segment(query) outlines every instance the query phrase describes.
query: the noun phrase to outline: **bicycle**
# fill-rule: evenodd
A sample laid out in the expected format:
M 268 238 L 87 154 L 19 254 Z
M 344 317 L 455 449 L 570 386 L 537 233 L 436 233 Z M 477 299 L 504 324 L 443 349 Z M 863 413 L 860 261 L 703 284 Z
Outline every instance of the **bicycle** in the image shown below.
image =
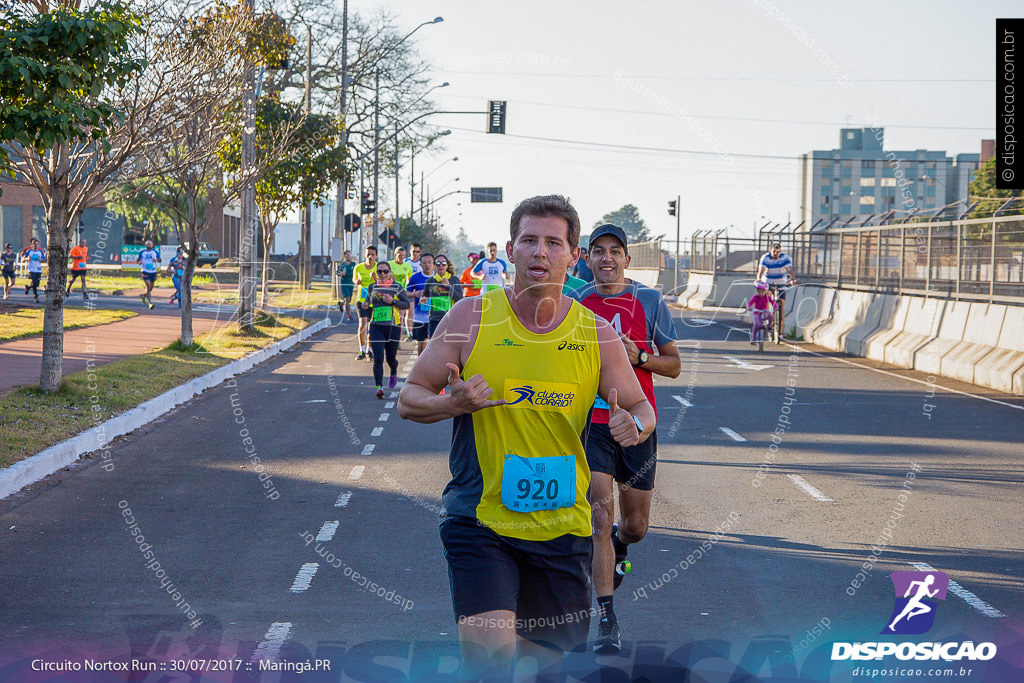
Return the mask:
M 758 352 L 763 353 L 765 340 L 770 338 L 775 321 L 777 317 L 772 310 L 760 309 L 750 309 L 752 320 L 752 336 L 758 347 Z
M 773 304 L 773 310 L 771 328 L 771 335 L 772 341 L 776 344 L 780 344 L 784 331 L 780 327 L 781 322 L 780 309 L 784 305 L 784 301 L 779 295 L 795 287 L 795 284 L 786 286 L 775 285 L 769 284 L 769 290 L 772 294 Z

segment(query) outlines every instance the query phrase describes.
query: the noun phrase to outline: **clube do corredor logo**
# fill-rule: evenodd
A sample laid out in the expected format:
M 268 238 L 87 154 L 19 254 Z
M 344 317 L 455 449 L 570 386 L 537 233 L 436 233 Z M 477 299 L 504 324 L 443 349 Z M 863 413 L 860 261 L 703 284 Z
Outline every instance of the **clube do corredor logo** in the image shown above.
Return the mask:
M 894 604 L 886 626 L 879 632 L 884 635 L 921 635 L 930 630 L 934 624 L 939 603 L 945 600 L 949 584 L 949 575 L 938 571 L 903 571 L 890 574 L 894 590 Z M 995 644 L 986 642 L 976 644 L 972 641 L 932 642 L 837 642 L 833 643 L 831 657 L 832 661 L 845 660 L 879 660 L 892 655 L 900 660 L 933 661 L 988 661 L 998 653 Z

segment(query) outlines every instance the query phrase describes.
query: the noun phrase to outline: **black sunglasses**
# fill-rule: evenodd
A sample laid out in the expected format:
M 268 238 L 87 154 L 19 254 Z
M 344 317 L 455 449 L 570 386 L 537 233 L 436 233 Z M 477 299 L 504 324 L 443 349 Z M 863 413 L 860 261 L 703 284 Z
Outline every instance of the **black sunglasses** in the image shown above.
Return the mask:
M 379 274 L 386 274 L 390 273 L 390 270 L 386 269 L 378 269 L 376 272 Z

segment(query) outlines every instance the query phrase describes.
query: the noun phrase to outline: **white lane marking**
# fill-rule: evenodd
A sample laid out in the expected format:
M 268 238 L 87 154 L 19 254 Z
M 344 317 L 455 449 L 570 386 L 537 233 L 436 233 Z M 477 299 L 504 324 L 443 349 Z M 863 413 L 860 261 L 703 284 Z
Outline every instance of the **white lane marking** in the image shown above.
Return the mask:
M 371 436 L 373 437 L 377 437 L 381 435 L 383 431 L 383 427 L 375 427 L 371 432 Z
M 352 496 L 351 490 L 340 493 L 334 505 L 336 507 L 346 507 L 348 504 Z
M 306 591 L 309 587 L 312 579 L 318 571 L 319 563 L 305 563 L 299 570 L 295 579 L 289 591 L 294 593 Z
M 305 401 L 302 403 L 326 403 L 327 401 L 323 399 L 316 399 L 312 400 Z
M 388 420 L 390 414 L 388 413 L 381 413 L 381 414 L 378 421 L 380 422 L 384 422 Z
M 743 437 L 731 429 L 727 427 L 719 427 L 720 430 L 734 440 L 738 442 L 746 442 L 747 440 Z
M 949 590 L 962 599 L 970 606 L 985 616 L 996 618 L 1005 617 L 1006 615 L 982 600 L 977 596 L 950 578 L 949 583 Z M 910 564 L 921 571 L 938 571 L 926 563 L 912 562 Z
M 393 409 L 395 405 L 395 402 L 391 401 L 385 403 L 385 409 Z
M 689 407 L 693 407 L 693 404 L 689 401 L 681 396 L 677 395 L 673 395 L 673 398 L 679 402 L 682 406 Z
M 396 398 L 398 397 L 398 393 L 397 391 L 393 391 L 389 396 L 389 398 Z
M 371 455 L 375 447 L 375 444 L 366 444 L 361 454 L 365 456 L 367 455 Z
M 292 628 L 292 622 L 276 622 L 271 624 L 263 640 L 257 647 L 253 654 L 253 661 L 262 660 L 267 660 L 274 661 L 278 659 L 281 648 L 288 637 Z
M 340 522 L 338 521 L 328 521 L 323 524 L 316 537 L 316 541 L 326 542 L 331 540 L 334 536 L 339 526 Z
M 834 500 L 825 496 L 822 492 L 810 484 L 808 482 L 798 475 L 791 474 L 786 476 L 806 493 L 819 502 L 834 502 Z
M 734 366 L 747 370 L 759 371 L 774 367 L 773 365 L 764 365 L 752 364 L 744 360 L 731 356 L 723 356 L 724 359 L 731 361 Z
M 350 473 L 349 478 L 351 480 L 359 480 L 361 477 L 366 466 L 358 465 L 359 466 L 354 466 Z

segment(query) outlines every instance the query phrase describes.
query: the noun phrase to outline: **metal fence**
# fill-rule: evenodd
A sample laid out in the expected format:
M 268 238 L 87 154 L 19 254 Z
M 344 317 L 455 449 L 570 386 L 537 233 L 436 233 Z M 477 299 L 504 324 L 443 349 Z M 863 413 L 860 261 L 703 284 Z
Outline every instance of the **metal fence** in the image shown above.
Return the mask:
M 764 253 L 771 242 L 778 241 L 794 263 L 794 270 L 799 280 L 813 280 L 841 288 L 934 296 L 957 299 L 1024 304 L 1024 220 L 1019 216 L 935 222 L 918 222 L 810 231 L 777 232 L 762 236 L 759 240 L 729 240 L 720 233 L 695 234 L 691 241 L 692 270 L 699 272 L 753 272 L 757 263 L 747 258 L 750 252 Z

